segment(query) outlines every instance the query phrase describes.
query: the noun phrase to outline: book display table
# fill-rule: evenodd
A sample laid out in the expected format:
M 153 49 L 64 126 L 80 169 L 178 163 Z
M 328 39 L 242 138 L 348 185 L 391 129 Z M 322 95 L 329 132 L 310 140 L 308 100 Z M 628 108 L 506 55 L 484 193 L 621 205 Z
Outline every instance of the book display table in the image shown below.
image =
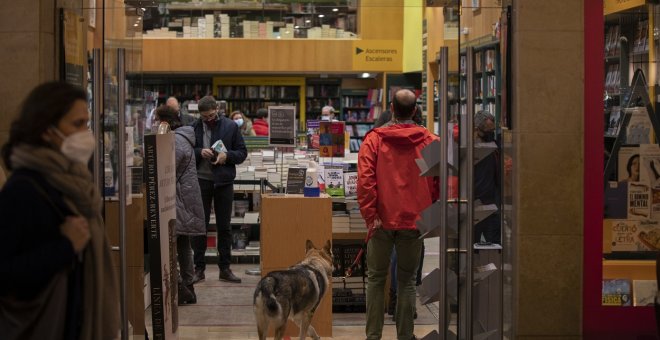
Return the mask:
M 328 196 L 312 198 L 301 195 L 291 195 L 263 194 L 261 209 L 261 234 L 260 238 L 261 250 L 261 269 L 262 277 L 272 271 L 285 269 L 301 261 L 305 255 L 305 243 L 308 239 L 312 241 L 316 247 L 322 247 L 328 239 L 332 241 L 332 199 Z M 320 337 L 332 337 L 332 290 L 330 286 L 323 298 L 312 320 L 312 324 Z M 286 335 L 294 337 L 299 335 L 299 328 L 289 320 Z M 272 326 L 270 327 L 269 336 L 273 334 Z

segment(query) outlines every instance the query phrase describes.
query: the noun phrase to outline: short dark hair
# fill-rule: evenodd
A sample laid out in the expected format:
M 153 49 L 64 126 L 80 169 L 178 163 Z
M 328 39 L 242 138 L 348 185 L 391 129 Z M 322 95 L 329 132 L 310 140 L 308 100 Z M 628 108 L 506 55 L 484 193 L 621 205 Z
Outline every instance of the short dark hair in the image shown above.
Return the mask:
M 18 115 L 12 123 L 10 128 L 8 141 L 2 148 L 2 157 L 8 170 L 12 170 L 12 166 L 10 160 L 13 148 L 21 144 L 37 146 L 47 146 L 47 142 L 43 140 L 42 135 L 49 127 L 55 125 L 70 111 L 77 100 L 87 101 L 87 96 L 85 91 L 80 87 L 63 82 L 48 82 L 38 86 L 31 91 L 25 99 L 22 104 Z
M 257 117 L 262 118 L 264 118 L 268 116 L 268 110 L 265 108 L 259 108 L 256 113 Z
M 393 112 L 395 118 L 400 119 L 409 119 L 413 116 L 416 105 L 416 99 L 413 93 L 409 90 L 405 89 L 402 89 L 395 92 L 392 100 Z M 410 96 L 403 94 L 406 90 L 412 94 L 412 96 Z
M 218 105 L 214 97 L 212 96 L 204 96 L 199 100 L 198 105 L 198 111 L 200 112 L 204 112 L 209 111 L 218 107 Z
M 170 127 L 170 129 L 174 130 L 182 126 L 183 126 L 180 119 L 177 111 L 173 108 L 169 106 L 164 104 L 159 106 L 156 110 L 156 114 L 159 119 L 168 123 Z

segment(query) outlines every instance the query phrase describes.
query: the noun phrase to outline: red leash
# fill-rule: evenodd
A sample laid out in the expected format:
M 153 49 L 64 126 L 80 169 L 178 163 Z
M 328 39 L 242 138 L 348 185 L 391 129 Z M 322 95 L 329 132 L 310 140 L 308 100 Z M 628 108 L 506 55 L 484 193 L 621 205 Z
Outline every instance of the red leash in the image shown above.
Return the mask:
M 346 269 L 344 279 L 351 276 L 353 272 L 353 268 L 357 265 L 361 258 L 364 252 L 364 247 L 362 247 L 356 256 L 356 257 L 352 264 Z M 364 241 L 365 245 L 366 246 L 376 229 L 377 228 L 369 228 L 368 232 Z

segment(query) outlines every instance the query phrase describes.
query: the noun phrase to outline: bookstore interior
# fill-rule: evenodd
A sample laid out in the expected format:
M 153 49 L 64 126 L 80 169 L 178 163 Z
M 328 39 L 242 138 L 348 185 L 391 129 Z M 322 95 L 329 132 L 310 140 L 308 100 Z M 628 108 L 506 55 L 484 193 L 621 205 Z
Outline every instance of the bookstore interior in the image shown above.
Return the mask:
M 236 0 L 120 1 L 90 0 L 89 9 L 61 8 L 60 23 L 63 50 L 59 76 L 88 89 L 92 128 L 101 138 L 94 159 L 94 176 L 105 197 L 105 217 L 111 243 L 121 249 L 115 261 L 122 275 L 122 319 L 133 336 L 144 337 L 146 327 L 150 337 L 170 338 L 194 326 L 244 326 L 246 339 L 255 335 L 252 295 L 259 278 L 274 270 L 281 270 L 303 259 L 306 239 L 318 246 L 332 240 L 333 265 L 331 297 L 322 301 L 312 323 L 321 337 L 333 336 L 333 325 L 360 325 L 355 336 L 363 334 L 367 277 L 366 260 L 362 253 L 368 233 L 357 199 L 357 158 L 365 136 L 389 108 L 396 90 L 409 89 L 417 96 L 418 123 L 440 138 L 423 150 L 416 161 L 420 176 L 441 177 L 440 198 L 420 213 L 417 225 L 426 246 L 417 293 L 416 334 L 429 339 L 462 338 L 496 339 L 513 338 L 513 195 L 511 166 L 514 150 L 512 105 L 512 0 L 409 1 L 397 0 L 240 1 Z M 659 96 L 657 59 L 660 6 L 650 1 L 630 1 L 615 5 L 604 2 L 604 215 L 602 219 L 602 305 L 617 313 L 648 313 L 656 297 L 655 258 L 660 246 L 660 122 L 656 109 Z M 178 300 L 163 298 L 163 291 L 178 291 L 170 219 L 176 217 L 169 201 L 175 189 L 172 170 L 174 136 L 163 124 L 154 126 L 153 110 L 175 98 L 182 117 L 200 118 L 198 101 L 209 94 L 216 99 L 220 113 L 228 117 L 239 111 L 244 127 L 267 124 L 266 134 L 244 132 L 247 159 L 236 166 L 231 217 L 231 260 L 235 273 L 245 281 L 242 286 L 218 298 L 209 273 L 197 289 L 198 305 L 176 307 Z M 206 255 L 208 262 L 217 261 L 215 213 L 211 213 Z M 494 124 L 494 138 L 484 138 L 474 115 L 486 112 Z M 479 189 L 485 178 L 494 178 L 493 200 L 485 199 Z M 485 224 L 496 225 L 498 236 L 476 234 Z M 298 334 L 293 323 L 286 334 Z

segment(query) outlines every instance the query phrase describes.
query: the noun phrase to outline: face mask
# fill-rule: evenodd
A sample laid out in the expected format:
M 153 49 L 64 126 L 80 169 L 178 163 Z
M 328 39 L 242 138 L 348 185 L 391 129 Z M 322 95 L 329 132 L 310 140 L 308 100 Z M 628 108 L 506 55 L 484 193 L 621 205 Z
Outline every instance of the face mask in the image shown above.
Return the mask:
M 239 126 L 237 127 L 241 127 L 244 123 L 244 120 L 242 118 L 238 119 L 234 120 L 234 122 Z
M 87 164 L 95 149 L 96 143 L 93 133 L 89 130 L 76 132 L 68 136 L 63 136 L 65 135 L 53 126 L 53 131 L 63 140 L 59 150 L 71 161 Z
M 330 116 L 322 116 L 321 119 L 323 121 L 330 121 Z
M 490 142 L 494 141 L 494 131 L 483 132 L 482 130 L 480 138 L 483 142 Z

